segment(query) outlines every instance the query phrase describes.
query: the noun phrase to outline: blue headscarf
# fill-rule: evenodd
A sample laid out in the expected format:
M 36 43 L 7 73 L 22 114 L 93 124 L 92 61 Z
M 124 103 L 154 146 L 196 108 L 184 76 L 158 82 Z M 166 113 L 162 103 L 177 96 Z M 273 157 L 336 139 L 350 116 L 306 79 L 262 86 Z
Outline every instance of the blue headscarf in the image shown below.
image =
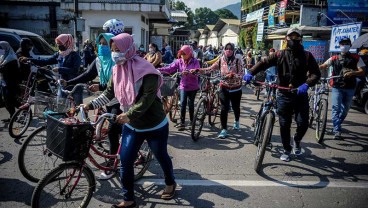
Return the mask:
M 115 36 L 114 35 L 110 33 L 101 33 L 96 40 L 96 44 L 98 48 L 98 57 L 100 60 L 101 65 L 100 76 L 100 83 L 103 84 L 107 84 L 107 83 L 111 77 L 112 71 L 112 67 L 116 64 L 112 61 L 111 54 L 109 47 L 109 43 L 111 38 Z M 99 42 L 101 37 L 102 37 L 106 40 L 108 45 L 106 46 L 101 46 Z M 107 49 L 108 47 L 108 52 L 106 51 Z

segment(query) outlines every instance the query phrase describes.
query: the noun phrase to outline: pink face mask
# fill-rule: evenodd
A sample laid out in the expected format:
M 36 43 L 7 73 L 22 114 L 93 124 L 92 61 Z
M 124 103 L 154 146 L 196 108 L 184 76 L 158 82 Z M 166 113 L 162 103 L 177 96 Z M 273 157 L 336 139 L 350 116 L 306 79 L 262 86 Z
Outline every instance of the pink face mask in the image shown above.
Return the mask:
M 233 54 L 233 50 L 225 50 L 225 56 L 227 57 L 231 57 Z

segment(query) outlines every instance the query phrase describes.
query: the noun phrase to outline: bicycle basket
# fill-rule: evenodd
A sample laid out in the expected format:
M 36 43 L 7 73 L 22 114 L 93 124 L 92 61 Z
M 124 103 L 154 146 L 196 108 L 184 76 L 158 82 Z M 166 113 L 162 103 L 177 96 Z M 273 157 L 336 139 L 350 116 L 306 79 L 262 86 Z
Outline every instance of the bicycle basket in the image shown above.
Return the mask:
M 63 113 L 54 113 L 47 115 L 47 133 L 46 146 L 49 151 L 64 161 L 76 160 L 80 161 L 86 158 L 88 154 L 91 142 L 93 137 L 93 133 L 94 129 L 92 125 L 88 123 L 71 124 L 63 122 L 63 119 L 67 118 L 67 115 Z
M 163 83 L 160 89 L 161 91 L 161 95 L 164 96 L 170 96 L 174 95 L 175 89 L 177 86 L 177 80 L 176 78 L 168 77 L 163 77 Z
M 41 118 L 44 118 L 43 112 L 47 111 L 48 110 L 54 110 L 56 96 L 53 95 L 48 93 L 37 91 L 35 93 L 34 112 L 34 116 Z

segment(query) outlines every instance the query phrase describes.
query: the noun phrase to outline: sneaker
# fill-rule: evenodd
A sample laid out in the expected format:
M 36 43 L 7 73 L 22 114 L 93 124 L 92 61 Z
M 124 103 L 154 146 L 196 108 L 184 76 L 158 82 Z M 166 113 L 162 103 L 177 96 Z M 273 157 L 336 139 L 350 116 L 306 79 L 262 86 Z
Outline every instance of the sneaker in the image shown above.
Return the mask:
M 233 130 L 239 130 L 240 129 L 239 125 L 239 121 L 234 121 L 233 128 Z
M 294 139 L 294 142 L 293 153 L 298 156 L 302 154 L 300 143 L 300 141 L 295 141 Z
M 334 135 L 334 139 L 341 139 L 341 132 L 335 132 Z
M 284 151 L 280 158 L 282 161 L 289 162 L 290 160 L 290 156 L 291 152 L 289 151 L 284 150 Z
M 223 139 L 225 139 L 226 138 L 228 134 L 226 129 L 223 129 L 218 136 L 218 138 Z
M 185 124 L 181 123 L 182 124 L 177 125 L 178 131 L 184 131 L 185 129 Z
M 115 174 L 115 173 L 114 171 L 106 173 L 105 171 L 102 171 L 99 177 L 97 178 L 100 180 L 108 180 L 112 178 Z

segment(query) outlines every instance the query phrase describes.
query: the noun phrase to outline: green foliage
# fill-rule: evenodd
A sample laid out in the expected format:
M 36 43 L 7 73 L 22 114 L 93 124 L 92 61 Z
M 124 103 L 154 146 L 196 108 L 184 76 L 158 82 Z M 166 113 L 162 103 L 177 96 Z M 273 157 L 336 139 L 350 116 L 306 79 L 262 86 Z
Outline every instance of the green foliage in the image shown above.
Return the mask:
M 204 28 L 206 24 L 207 25 L 215 24 L 218 21 L 219 17 L 217 14 L 210 9 L 206 7 L 202 8 L 197 8 L 195 11 L 194 19 L 196 27 L 199 28 Z
M 233 14 L 230 10 L 226 9 L 219 9 L 214 12 L 220 17 L 218 18 L 229 19 L 238 19 L 236 15 Z
M 252 34 L 252 36 L 253 48 L 258 49 L 264 49 L 265 45 L 264 40 L 260 41 L 262 42 L 257 42 L 256 39 L 257 39 L 257 35 L 258 23 L 253 27 Z

